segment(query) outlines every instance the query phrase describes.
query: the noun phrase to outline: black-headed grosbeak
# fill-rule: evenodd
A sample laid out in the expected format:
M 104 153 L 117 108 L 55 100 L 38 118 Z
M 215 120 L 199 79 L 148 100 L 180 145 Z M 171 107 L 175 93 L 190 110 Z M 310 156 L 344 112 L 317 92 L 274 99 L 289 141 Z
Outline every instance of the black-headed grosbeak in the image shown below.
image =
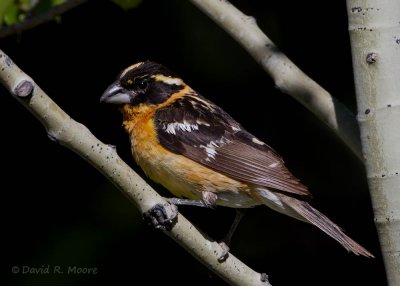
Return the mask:
M 299 182 L 284 165 L 284 161 L 273 149 L 246 130 L 222 109 L 199 94 L 167 68 L 154 62 L 147 61 L 135 64 L 122 71 L 101 97 L 101 101 L 120 105 L 123 116 L 123 124 L 130 137 L 133 156 L 136 162 L 152 180 L 161 184 L 177 197 L 187 199 L 173 199 L 173 203 L 206 206 L 220 205 L 235 208 L 248 208 L 263 204 L 279 212 L 314 225 L 336 240 L 346 249 L 358 255 L 373 257 L 373 255 L 349 237 L 334 223 L 323 214 L 311 206 L 306 200 L 310 194 L 306 186 Z

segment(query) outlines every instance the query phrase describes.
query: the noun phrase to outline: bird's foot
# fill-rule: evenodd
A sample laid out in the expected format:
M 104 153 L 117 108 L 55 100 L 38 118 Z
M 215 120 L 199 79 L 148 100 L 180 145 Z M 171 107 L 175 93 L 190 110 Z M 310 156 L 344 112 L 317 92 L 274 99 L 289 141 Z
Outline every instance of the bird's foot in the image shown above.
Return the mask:
M 157 204 L 149 210 L 143 214 L 143 219 L 150 225 L 157 229 L 165 230 L 169 232 L 177 221 L 178 212 L 177 207 L 173 204 Z
M 220 245 L 222 249 L 222 253 L 221 254 L 218 258 L 218 262 L 222 263 L 223 262 L 228 258 L 229 254 L 230 248 L 227 243 L 226 243 L 223 241 L 218 244 Z

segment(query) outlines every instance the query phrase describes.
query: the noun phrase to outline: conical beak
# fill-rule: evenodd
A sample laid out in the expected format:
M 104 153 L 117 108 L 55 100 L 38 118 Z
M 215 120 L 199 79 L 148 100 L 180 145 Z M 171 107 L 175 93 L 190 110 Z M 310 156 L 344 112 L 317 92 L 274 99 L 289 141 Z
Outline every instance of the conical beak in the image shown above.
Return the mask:
M 134 94 L 131 92 L 121 87 L 119 83 L 113 83 L 108 87 L 102 95 L 100 99 L 100 102 L 102 102 L 114 104 L 125 104 L 130 103 L 132 98 L 133 98 Z

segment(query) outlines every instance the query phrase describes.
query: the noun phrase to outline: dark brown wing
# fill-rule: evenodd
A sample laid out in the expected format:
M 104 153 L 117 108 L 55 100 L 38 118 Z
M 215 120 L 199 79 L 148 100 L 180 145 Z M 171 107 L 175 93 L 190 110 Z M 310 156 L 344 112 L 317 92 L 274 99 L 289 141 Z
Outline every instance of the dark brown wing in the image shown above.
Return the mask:
M 183 155 L 210 168 L 237 180 L 300 195 L 308 195 L 309 193 L 306 187 L 295 178 L 284 165 L 284 161 L 272 148 L 259 140 L 241 127 L 238 123 L 219 107 L 197 94 L 189 94 L 177 99 L 171 104 L 156 111 L 155 118 L 155 123 L 159 140 L 162 146 L 175 153 Z

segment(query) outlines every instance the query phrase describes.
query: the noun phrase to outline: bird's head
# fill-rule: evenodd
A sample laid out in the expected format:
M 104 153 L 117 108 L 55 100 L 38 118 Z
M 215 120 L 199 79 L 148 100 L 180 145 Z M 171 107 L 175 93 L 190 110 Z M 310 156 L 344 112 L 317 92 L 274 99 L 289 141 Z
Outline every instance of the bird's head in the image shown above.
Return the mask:
M 186 86 L 184 82 L 168 69 L 162 65 L 149 61 L 140 62 L 130 66 L 122 71 L 117 78 L 106 90 L 100 98 L 100 102 L 110 103 L 114 104 L 136 106 L 141 104 L 150 105 L 157 105 L 166 101 L 173 94 L 181 90 Z

